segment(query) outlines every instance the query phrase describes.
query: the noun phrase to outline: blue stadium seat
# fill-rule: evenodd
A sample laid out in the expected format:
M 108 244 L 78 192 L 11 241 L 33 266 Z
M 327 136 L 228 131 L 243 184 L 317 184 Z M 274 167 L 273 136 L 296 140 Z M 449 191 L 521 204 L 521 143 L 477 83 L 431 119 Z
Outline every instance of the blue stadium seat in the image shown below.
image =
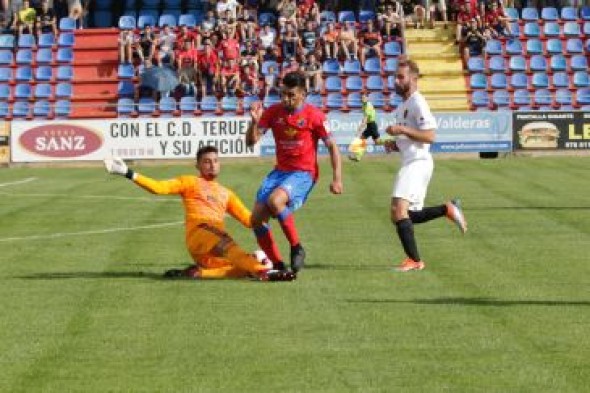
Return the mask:
M 528 84 L 528 78 L 526 74 L 524 73 L 515 73 L 510 76 L 510 82 L 509 80 L 510 87 L 514 88 L 515 89 L 522 89 L 527 88 Z
M 537 9 L 532 7 L 527 7 L 522 9 L 522 11 L 521 15 L 523 20 L 528 21 L 535 21 L 539 19 L 539 15 Z
M 547 73 L 545 72 L 536 72 L 532 74 L 531 82 L 532 86 L 538 89 L 547 89 L 549 86 L 549 77 Z
M 539 89 L 534 92 L 533 101 L 535 105 L 540 106 L 549 106 L 553 104 L 553 100 L 551 92 L 547 89 Z
M 582 88 L 577 90 L 576 95 L 576 101 L 578 105 L 586 105 L 590 104 L 590 88 Z
M 541 19 L 545 20 L 546 21 L 558 21 L 559 17 L 559 13 L 557 9 L 553 7 L 543 7 L 541 11 Z
M 354 11 L 347 10 L 343 10 L 338 13 L 338 21 L 339 23 L 352 22 L 356 22 L 356 18 L 354 12 Z
M 70 115 L 71 111 L 71 102 L 68 100 L 57 100 L 54 106 L 54 112 L 56 117 L 67 117 Z
M 567 89 L 558 89 L 555 94 L 555 102 L 561 106 L 566 105 L 570 106 L 573 105 L 573 95 L 571 91 Z
M 490 87 L 493 89 L 506 89 L 508 83 L 507 78 L 505 73 L 494 73 L 491 75 L 490 82 Z
M 176 110 L 176 101 L 174 98 L 170 97 L 162 97 L 158 103 L 158 107 L 160 114 L 161 117 L 170 117 Z
M 32 94 L 31 84 L 27 83 L 20 83 L 22 84 L 17 84 L 14 89 L 14 98 L 17 99 L 27 99 L 31 98 Z
M 560 34 L 560 28 L 558 23 L 556 22 L 546 22 L 543 27 L 543 33 L 545 37 L 558 37 Z
M 495 90 L 492 94 L 492 102 L 496 107 L 500 108 L 504 108 L 509 106 L 510 104 L 510 96 L 507 90 Z
M 125 9 L 122 15 L 125 16 L 129 16 L 133 18 L 135 22 L 134 23 L 137 28 L 136 21 L 138 16 L 136 10 L 132 8 L 133 9 Z
M 521 36 L 521 30 L 520 26 L 518 22 L 510 22 L 509 24 L 510 26 L 511 36 L 517 38 Z
M 25 64 L 31 65 L 33 61 L 33 52 L 29 49 L 19 49 L 16 53 L 16 64 L 19 65 L 27 65 Z
M 73 88 L 71 83 L 67 82 L 61 82 L 56 85 L 55 96 L 58 98 L 71 98 L 73 93 Z
M 260 100 L 258 96 L 254 95 L 248 95 L 243 98 L 242 103 L 243 108 L 245 111 L 249 110 L 254 102 L 259 102 Z M 307 97 L 307 99 L 308 97 L 313 94 L 308 94 Z
M 372 103 L 374 107 L 378 109 L 383 108 L 387 105 L 387 100 L 385 96 L 382 92 L 370 92 L 368 95 L 368 100 Z
M 118 26 L 120 30 L 134 30 L 136 27 L 136 18 L 130 15 L 124 15 L 119 18 Z
M 385 86 L 384 86 L 382 77 L 379 75 L 369 75 L 366 81 L 366 89 L 370 91 L 383 91 Z
M 585 21 L 589 21 L 590 19 L 590 6 L 583 6 L 580 11 L 580 15 L 583 20 Z
M 548 39 L 546 45 L 547 53 L 551 55 L 556 54 L 561 54 L 563 53 L 563 49 L 562 42 L 560 39 L 556 38 L 550 38 L 552 39 Z
M 485 49 L 485 53 L 488 55 L 502 55 L 503 53 L 503 48 L 502 43 L 500 40 L 494 39 L 490 39 L 486 41 Z M 509 40 L 512 41 L 516 41 L 514 40 Z
M 336 22 L 337 20 L 337 18 L 334 12 L 325 10 L 320 13 L 320 21 L 323 22 Z
M 538 23 L 536 21 L 534 22 L 526 22 L 523 29 L 523 33 L 525 37 L 533 37 L 537 38 L 540 37 L 541 33 L 541 29 Z
M 197 24 L 197 21 L 195 15 L 191 14 L 183 14 L 179 16 L 178 25 L 180 26 L 184 25 L 190 28 L 194 28 Z
M 491 72 L 505 72 L 507 68 L 507 65 L 505 59 L 501 56 L 491 56 L 489 62 L 489 67 L 488 67 Z
M 587 71 L 588 69 L 588 63 L 587 59 L 585 55 L 575 55 L 571 57 L 570 64 L 570 69 L 573 71 Z
M 135 76 L 135 72 L 134 68 L 132 64 L 119 64 L 118 69 L 118 77 L 122 79 L 131 79 Z
M 147 25 L 151 26 L 155 26 L 156 24 L 156 18 L 158 14 L 156 10 L 154 13 L 144 9 L 144 10 L 140 11 L 140 13 L 137 20 L 137 28 L 142 29 Z
M 28 102 L 24 101 L 16 101 L 13 106 L 12 115 L 15 117 L 28 117 L 30 114 L 30 105 Z
M 353 75 L 348 77 L 347 77 L 345 85 L 345 90 L 349 92 L 357 92 L 362 90 L 363 88 L 363 82 L 361 77 L 357 75 Z
M 514 91 L 513 96 L 513 103 L 517 106 L 530 106 L 531 104 L 531 96 L 528 90 L 524 89 L 518 89 Z
M 143 97 L 139 99 L 137 106 L 137 111 L 140 116 L 143 115 L 151 115 L 155 112 L 156 108 L 156 103 L 154 99 L 150 97 Z
M 577 8 L 571 7 L 563 7 L 561 10 L 561 19 L 564 21 L 576 21 L 578 17 L 577 12 Z
M 54 33 L 44 33 L 40 35 L 39 40 L 38 46 L 41 48 L 50 48 L 54 46 L 55 44 L 55 38 L 53 34 Z
M 545 72 L 547 71 L 547 63 L 546 58 L 542 55 L 533 55 L 530 60 L 530 70 L 534 72 L 540 71 Z
M 200 109 L 205 112 L 213 112 L 217 110 L 218 108 L 218 101 L 216 97 L 214 96 L 203 96 L 200 102 Z
M 35 72 L 35 79 L 38 81 L 51 81 L 53 77 L 53 70 L 51 66 L 38 66 Z
M 264 61 L 262 64 L 261 68 L 261 72 L 263 76 L 265 76 L 269 74 L 269 67 L 274 67 L 274 73 L 277 74 L 278 74 L 279 68 L 279 66 L 277 62 L 275 61 Z
M 31 34 L 22 34 L 18 39 L 18 48 L 28 48 L 28 49 L 32 48 L 36 46 L 36 42 L 35 37 Z
M 52 92 L 51 85 L 48 83 L 40 83 L 35 86 L 34 93 L 34 97 L 37 98 L 51 98 L 52 96 Z
M 357 60 L 345 60 L 343 68 L 343 72 L 346 74 L 353 75 L 357 75 L 361 73 L 361 66 L 359 61 Z
M 32 81 L 33 77 L 33 72 L 31 67 L 29 66 L 21 66 L 16 69 L 15 80 L 19 82 L 28 82 Z
M 470 57 L 468 61 L 467 66 L 468 70 L 472 73 L 477 72 L 483 72 L 485 69 L 485 62 L 483 57 Z M 504 72 L 506 68 L 504 68 L 502 72 Z
M 583 44 L 581 39 L 577 38 L 568 38 L 566 42 L 566 53 L 571 54 L 580 54 L 584 52 L 584 49 Z
M 509 69 L 514 72 L 525 72 L 527 69 L 527 64 L 526 59 L 522 56 L 513 56 L 509 58 Z
M 552 84 L 554 88 L 567 88 L 570 86 L 570 82 L 568 74 L 565 72 L 554 72 L 552 76 Z
M 374 74 L 381 73 L 381 62 L 379 58 L 369 58 L 365 60 L 364 70 L 366 73 L 370 73 Z
M 394 73 L 397 71 L 398 65 L 398 59 L 396 58 L 386 58 L 384 68 L 383 67 L 384 72 L 389 73 Z
M 15 47 L 15 36 L 10 34 L 2 34 L 4 35 L 0 35 L 0 49 L 4 49 L 13 50 Z
M 506 53 L 509 55 L 522 55 L 523 53 L 523 47 L 521 41 L 517 39 L 511 39 L 506 42 Z
M 156 9 L 160 7 L 161 0 L 142 0 L 141 3 L 142 7 L 145 9 Z
M 520 19 L 520 17 L 517 9 L 515 8 L 510 7 L 506 7 L 504 10 L 507 16 L 512 20 L 516 20 Z
M 269 94 L 265 96 L 263 100 L 263 105 L 266 109 L 267 108 L 271 106 L 280 102 L 280 98 L 278 94 Z
M 113 13 L 109 10 L 95 10 L 92 14 L 94 27 L 99 28 L 108 28 L 113 26 Z
M 581 30 L 579 24 L 576 22 L 570 22 L 572 21 L 564 23 L 563 32 L 566 37 L 579 37 L 581 34 Z
M 101 10 L 111 9 L 109 8 L 113 5 L 113 0 L 95 0 L 95 5 L 96 9 Z
M 321 109 L 323 106 L 323 100 L 321 95 L 319 94 L 313 94 L 313 93 L 307 95 L 305 102 L 309 104 L 313 105 Z
M 487 85 L 488 83 L 486 75 L 482 73 L 475 73 L 470 76 L 470 88 L 473 89 L 487 89 Z
M 567 67 L 567 65 L 566 58 L 562 55 L 558 54 L 556 55 L 552 55 L 550 59 L 550 70 L 554 72 L 559 71 L 566 71 Z
M 403 98 L 400 95 L 396 94 L 391 94 L 390 97 L 389 104 L 391 108 L 391 109 L 395 109 L 403 102 Z
M 325 87 L 326 91 L 331 92 L 341 92 L 342 90 L 342 83 L 340 77 L 336 76 L 328 76 L 325 81 Z
M 0 84 L 0 100 L 4 101 L 8 100 L 11 96 L 11 90 L 10 85 L 6 84 Z
M 166 25 L 173 27 L 177 27 L 177 19 L 174 15 L 170 14 L 163 14 L 159 17 L 158 26 L 160 27 L 164 27 L 162 26 Z
M 61 47 L 72 47 L 75 43 L 74 33 L 70 32 L 64 32 L 59 35 L 58 42 L 58 46 Z
M 361 93 L 357 92 L 354 92 L 347 95 L 347 107 L 352 110 L 357 110 L 362 108 L 362 101 L 361 97 L 362 97 Z
M 59 30 L 63 32 L 64 31 L 72 31 L 76 29 L 76 21 L 73 19 L 68 17 L 64 17 L 59 20 Z
M 50 115 L 51 111 L 51 106 L 48 100 L 39 100 L 34 103 L 33 110 L 33 116 L 38 117 L 47 117 Z
M 375 21 L 376 19 L 376 15 L 374 11 L 370 10 L 360 10 L 359 13 L 359 22 L 362 23 L 366 23 L 369 21 Z
M 384 44 L 383 48 L 383 52 L 385 56 L 390 57 L 396 57 L 400 55 L 401 55 L 401 46 L 399 42 L 395 41 L 389 41 Z
M 585 21 L 583 24 L 582 31 L 583 35 L 587 37 L 590 36 L 590 21 Z
M 74 55 L 73 52 L 72 48 L 66 47 L 62 48 L 59 48 L 57 52 L 56 58 L 57 62 L 62 63 L 71 63 L 73 60 Z
M 526 54 L 528 55 L 543 54 L 543 45 L 541 40 L 536 38 L 533 38 L 526 41 Z
M 488 107 L 489 105 L 489 96 L 487 92 L 483 90 L 477 90 L 472 93 L 471 101 L 473 105 L 477 108 Z
M 264 12 L 259 14 L 258 19 L 258 24 L 261 26 L 269 25 L 274 26 L 276 23 L 276 18 L 274 14 L 266 12 Z
M 205 17 L 204 12 L 201 10 L 190 10 L 189 8 L 188 12 L 190 12 L 194 17 L 196 25 L 201 25 Z
M 132 98 L 119 98 L 117 102 L 117 112 L 118 116 L 123 117 L 128 116 L 134 113 L 135 111 L 135 104 Z
M 331 75 L 338 74 L 340 71 L 340 65 L 338 61 L 339 60 L 332 59 L 328 59 L 323 62 L 323 73 L 328 75 L 333 74 Z
M 53 59 L 53 53 L 51 48 L 41 48 L 37 50 L 36 57 L 36 63 L 39 64 L 48 64 L 52 63 Z
M 8 102 L 5 101 L 1 101 L 3 102 L 0 102 L 0 118 L 5 118 L 9 116 L 10 110 Z
M 180 99 L 179 108 L 182 113 L 187 114 L 192 114 L 197 108 L 197 102 L 194 96 L 185 96 Z
M 124 80 L 125 81 L 120 81 L 118 85 L 118 94 L 121 98 L 122 97 L 134 96 L 135 92 L 135 90 L 134 85 L 132 81 Z
M 577 88 L 583 88 L 590 87 L 590 76 L 587 71 L 575 71 L 573 75 L 573 85 Z M 566 87 L 568 86 L 563 86 Z
M 333 92 L 335 93 L 330 93 L 327 95 L 326 102 L 326 106 L 328 109 L 335 110 L 339 110 L 343 108 L 344 104 L 344 99 L 341 93 L 339 93 Z
M 225 112 L 236 112 L 238 109 L 238 101 L 237 97 L 233 96 L 223 96 L 221 100 L 221 109 Z
M 0 82 L 5 83 L 5 82 L 9 82 L 13 80 L 13 73 L 11 68 L 9 67 L 4 67 L 0 68 Z
M 60 81 L 71 81 L 73 78 L 73 70 L 72 66 L 66 65 L 62 65 L 57 68 L 57 72 L 56 79 Z

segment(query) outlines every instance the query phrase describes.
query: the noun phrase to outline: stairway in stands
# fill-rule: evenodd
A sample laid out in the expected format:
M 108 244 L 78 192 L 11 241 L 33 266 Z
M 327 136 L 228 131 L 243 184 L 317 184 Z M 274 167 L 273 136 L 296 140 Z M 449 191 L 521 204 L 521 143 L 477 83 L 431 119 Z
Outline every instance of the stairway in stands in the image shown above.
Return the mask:
M 442 24 L 438 25 L 433 29 L 415 29 L 410 27 L 405 30 L 405 34 L 407 45 L 407 52 L 410 58 L 417 62 L 422 76 L 419 82 L 419 89 L 424 95 L 430 104 L 432 111 L 438 112 L 453 111 L 469 111 L 469 106 L 461 58 L 459 54 L 458 46 L 454 45 L 455 24 L 450 24 L 448 29 L 444 29 Z
M 76 30 L 75 35 L 73 70 L 73 81 L 72 112 L 69 118 L 111 118 L 117 116 L 116 110 L 118 79 L 118 30 L 113 28 L 95 29 Z

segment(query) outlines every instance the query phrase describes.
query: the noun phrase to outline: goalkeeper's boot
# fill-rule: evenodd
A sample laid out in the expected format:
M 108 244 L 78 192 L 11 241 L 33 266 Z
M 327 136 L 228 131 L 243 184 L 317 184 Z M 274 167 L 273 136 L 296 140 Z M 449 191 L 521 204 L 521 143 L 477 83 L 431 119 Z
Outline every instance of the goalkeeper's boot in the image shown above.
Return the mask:
M 271 282 L 278 281 L 292 281 L 296 279 L 296 274 L 288 270 L 265 270 L 267 271 L 262 271 L 258 277 L 260 281 L 267 281 Z
M 422 270 L 426 267 L 425 266 L 424 262 L 420 261 L 415 261 L 410 258 L 406 258 L 400 265 L 395 268 L 396 271 L 401 272 L 406 272 L 414 270 Z
M 301 244 L 296 245 L 291 247 L 290 256 L 291 270 L 295 273 L 299 272 L 303 268 L 306 255 L 305 251 Z
M 446 214 L 447 218 L 455 223 L 455 224 L 463 234 L 467 231 L 467 223 L 464 216 L 461 208 L 461 204 L 459 199 L 454 199 L 447 203 L 446 204 L 447 212 Z
M 198 270 L 198 266 L 190 266 L 190 267 L 183 269 L 175 269 L 167 270 L 162 277 L 170 279 L 193 278 L 198 278 L 197 274 Z

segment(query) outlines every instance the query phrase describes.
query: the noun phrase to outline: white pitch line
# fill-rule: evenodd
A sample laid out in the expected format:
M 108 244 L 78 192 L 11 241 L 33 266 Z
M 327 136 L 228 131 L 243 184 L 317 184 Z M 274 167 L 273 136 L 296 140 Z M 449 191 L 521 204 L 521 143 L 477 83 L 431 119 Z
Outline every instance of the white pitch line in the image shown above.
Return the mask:
M 35 235 L 18 237 L 0 238 L 0 242 L 31 240 L 52 239 L 73 236 L 79 236 L 97 234 L 103 234 L 148 229 L 160 228 L 178 225 L 184 223 L 184 221 L 176 221 L 178 222 L 173 222 L 154 224 L 142 226 L 123 228 L 113 228 L 100 230 L 96 230 L 76 232 L 56 233 L 45 235 Z
M 27 183 L 38 179 L 35 177 L 30 177 L 32 178 L 27 178 L 22 180 L 4 183 L 0 183 L 0 187 L 4 187 L 14 185 L 22 184 Z
M 123 196 L 101 195 L 78 195 L 70 194 L 48 193 L 20 193 L 4 192 L 0 192 L 1 195 L 11 196 L 26 197 L 65 197 L 69 199 L 101 199 L 124 200 L 142 201 L 157 202 L 159 203 L 164 202 L 170 202 L 172 201 L 176 202 L 180 201 L 176 198 L 167 198 L 145 197 L 127 197 Z

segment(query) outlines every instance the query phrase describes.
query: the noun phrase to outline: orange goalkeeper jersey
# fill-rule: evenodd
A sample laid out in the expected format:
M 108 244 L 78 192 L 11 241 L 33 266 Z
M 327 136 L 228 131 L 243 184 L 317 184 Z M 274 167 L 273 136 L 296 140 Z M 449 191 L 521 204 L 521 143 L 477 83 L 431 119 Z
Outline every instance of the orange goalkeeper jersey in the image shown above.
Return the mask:
M 223 186 L 216 181 L 209 181 L 201 177 L 193 176 L 181 176 L 170 180 L 160 181 L 136 173 L 135 183 L 152 193 L 162 195 L 177 194 L 182 197 L 185 210 L 185 224 L 187 237 L 199 224 L 206 223 L 225 231 L 224 220 L 225 214 L 228 213 L 245 226 L 251 229 L 251 212 L 233 191 Z

